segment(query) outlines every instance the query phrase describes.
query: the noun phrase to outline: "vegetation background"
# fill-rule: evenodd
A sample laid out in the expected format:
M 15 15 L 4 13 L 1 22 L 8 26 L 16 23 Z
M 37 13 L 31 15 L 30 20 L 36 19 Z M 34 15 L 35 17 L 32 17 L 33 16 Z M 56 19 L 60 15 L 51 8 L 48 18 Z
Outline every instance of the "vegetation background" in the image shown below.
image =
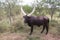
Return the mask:
M 39 1 L 41 0 L 35 0 L 32 4 L 31 2 L 31 6 L 29 5 L 22 5 L 22 2 L 23 4 L 23 0 L 6 0 L 2 1 L 0 0 L 0 40 L 60 40 L 60 0 L 43 0 Z M 23 6 L 23 8 L 26 13 L 30 13 L 32 10 L 34 6 L 36 6 L 36 10 L 35 10 L 34 14 L 31 15 L 36 16 L 40 16 L 44 15 L 48 17 L 49 17 L 50 21 L 49 26 L 49 31 L 48 35 L 45 35 L 45 31 L 42 35 L 40 32 L 42 28 L 42 25 L 40 28 L 36 27 L 34 27 L 34 31 L 32 35 L 31 36 L 29 35 L 30 29 L 30 27 L 26 24 L 24 24 L 23 17 L 23 13 L 22 15 L 20 8 L 22 7 L 20 6 Z

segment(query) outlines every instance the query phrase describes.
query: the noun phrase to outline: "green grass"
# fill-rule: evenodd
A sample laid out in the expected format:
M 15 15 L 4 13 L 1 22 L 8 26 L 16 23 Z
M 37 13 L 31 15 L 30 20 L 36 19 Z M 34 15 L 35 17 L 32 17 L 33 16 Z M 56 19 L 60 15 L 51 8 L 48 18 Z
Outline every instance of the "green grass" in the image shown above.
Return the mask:
M 28 25 L 24 24 L 23 19 L 20 18 L 20 16 L 19 17 L 15 18 L 15 22 L 12 23 L 12 25 L 9 24 L 8 22 L 7 19 L 4 19 L 2 21 L 0 21 L 0 33 L 10 32 L 10 33 L 19 33 L 19 34 L 22 33 L 22 34 L 26 34 L 25 36 L 27 37 L 26 40 L 43 40 L 43 38 L 40 37 L 43 36 L 46 33 L 46 29 L 43 34 L 40 33 L 42 29 L 42 26 L 41 27 L 34 27 L 34 30 L 32 36 L 28 36 L 30 31 L 30 27 Z M 60 20 L 54 20 L 54 19 L 52 21 L 50 21 L 50 23 L 49 23 L 49 33 L 53 34 L 53 35 L 60 35 Z M 20 18 L 20 19 L 19 18 Z M 58 19 L 58 18 L 57 18 Z

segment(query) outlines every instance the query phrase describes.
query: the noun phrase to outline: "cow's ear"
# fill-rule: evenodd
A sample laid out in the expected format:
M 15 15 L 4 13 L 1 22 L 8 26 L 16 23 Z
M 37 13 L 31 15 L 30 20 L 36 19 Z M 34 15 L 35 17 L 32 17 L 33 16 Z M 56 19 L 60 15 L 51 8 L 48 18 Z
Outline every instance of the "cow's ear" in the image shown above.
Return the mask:
M 23 16 L 24 19 L 27 15 L 24 15 L 26 16 Z

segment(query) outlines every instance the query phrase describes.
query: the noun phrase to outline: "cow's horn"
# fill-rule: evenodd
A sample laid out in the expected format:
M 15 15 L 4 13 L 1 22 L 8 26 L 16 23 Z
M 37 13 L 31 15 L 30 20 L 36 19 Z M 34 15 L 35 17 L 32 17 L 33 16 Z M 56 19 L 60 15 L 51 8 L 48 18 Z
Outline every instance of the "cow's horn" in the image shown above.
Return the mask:
M 23 9 L 21 5 L 21 11 L 25 16 L 26 14 Z

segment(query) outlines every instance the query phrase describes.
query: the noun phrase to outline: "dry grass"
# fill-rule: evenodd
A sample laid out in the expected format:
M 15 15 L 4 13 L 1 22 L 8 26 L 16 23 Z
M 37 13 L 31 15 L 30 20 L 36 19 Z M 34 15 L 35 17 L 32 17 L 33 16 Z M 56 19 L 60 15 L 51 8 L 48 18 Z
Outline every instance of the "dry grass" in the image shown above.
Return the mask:
M 4 33 L 0 35 L 0 40 L 60 40 L 60 36 L 58 36 L 51 34 L 50 33 L 46 35 L 44 34 L 38 34 L 40 35 L 36 34 L 31 35 L 31 36 L 26 33 Z
M 48 35 L 45 35 L 45 33 L 46 31 L 44 31 L 44 33 L 42 34 L 40 33 L 42 29 L 42 27 L 39 28 L 37 27 L 34 28 L 34 31 L 33 34 L 30 37 L 29 32 L 30 32 L 30 27 L 28 27 L 27 25 L 24 25 L 23 21 L 22 16 L 19 15 L 14 17 L 14 22 L 12 23 L 12 25 L 9 25 L 7 26 L 8 28 L 5 27 L 8 23 L 5 22 L 5 24 L 2 25 L 5 25 L 5 26 L 3 26 L 3 28 L 7 29 L 9 33 L 7 33 L 5 32 L 0 34 L 0 40 L 60 40 L 60 22 L 59 21 L 60 21 L 60 18 L 58 18 L 56 19 L 56 17 L 55 18 L 53 17 L 53 21 L 52 22 L 51 21 L 49 26 L 49 32 Z M 2 24 L 2 22 L 4 23 L 4 21 L 1 22 L 1 24 Z M 48 15 L 49 18 L 51 17 Z M 58 21 L 57 19 L 59 19 Z M 12 31 L 13 33 L 11 33 Z M 0 27 L 2 27 L 0 26 Z M 8 26 L 10 26 L 8 27 Z M 9 28 L 9 27 L 11 27 Z M 22 15 L 22 14 L 21 14 Z M 55 19 L 56 19 L 56 20 Z M 6 30 L 5 30 L 6 31 Z M 10 32 L 9 32 L 10 31 Z

